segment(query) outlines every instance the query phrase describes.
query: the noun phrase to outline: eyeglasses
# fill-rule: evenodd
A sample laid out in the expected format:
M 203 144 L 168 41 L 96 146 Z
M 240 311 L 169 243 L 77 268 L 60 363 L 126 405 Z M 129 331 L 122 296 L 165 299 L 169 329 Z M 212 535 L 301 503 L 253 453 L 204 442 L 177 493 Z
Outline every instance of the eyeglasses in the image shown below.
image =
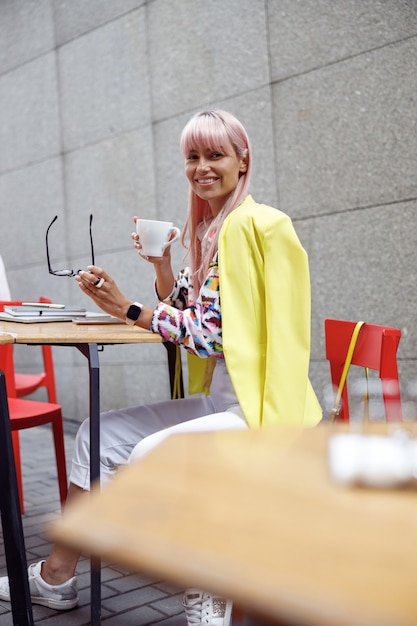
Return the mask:
M 50 229 L 55 222 L 58 218 L 57 214 L 51 222 L 48 227 L 46 233 L 46 253 L 49 273 L 58 276 L 62 276 L 73 277 L 79 274 L 83 270 L 79 269 L 77 271 L 70 269 L 53 270 L 50 262 L 49 247 L 48 238 Z M 89 228 L 91 251 L 92 265 L 95 265 L 94 249 L 93 245 L 92 232 L 92 224 L 93 216 L 94 215 L 90 214 Z

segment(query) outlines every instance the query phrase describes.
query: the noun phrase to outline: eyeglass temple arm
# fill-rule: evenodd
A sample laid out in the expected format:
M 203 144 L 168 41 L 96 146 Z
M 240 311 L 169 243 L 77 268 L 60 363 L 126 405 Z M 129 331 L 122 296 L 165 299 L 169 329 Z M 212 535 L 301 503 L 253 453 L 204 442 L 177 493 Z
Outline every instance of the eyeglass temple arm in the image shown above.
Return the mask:
M 52 272 L 52 270 L 50 262 L 49 249 L 49 245 L 48 241 L 49 231 L 51 227 L 58 218 L 58 216 L 56 215 L 51 222 L 48 227 L 46 233 L 46 251 L 48 268 L 49 272 Z
M 90 239 L 91 249 L 92 265 L 95 265 L 95 259 L 93 242 L 92 233 L 92 224 L 93 216 L 94 215 L 90 214 L 90 222 L 89 227 Z

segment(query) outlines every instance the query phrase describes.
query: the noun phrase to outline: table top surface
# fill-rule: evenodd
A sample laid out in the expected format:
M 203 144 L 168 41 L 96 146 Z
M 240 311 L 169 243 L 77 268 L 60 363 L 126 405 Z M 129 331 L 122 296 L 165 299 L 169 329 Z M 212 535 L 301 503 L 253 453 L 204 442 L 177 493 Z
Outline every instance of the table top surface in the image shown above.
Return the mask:
M 2 333 L 10 334 L 14 339 L 14 343 L 31 344 L 72 344 L 95 343 L 99 344 L 148 343 L 159 343 L 163 341 L 160 335 L 139 328 L 135 326 L 129 326 L 125 324 L 77 324 L 73 322 L 58 322 L 26 323 L 0 321 L 0 338 Z
M 5 332 L 0 329 L 0 345 L 3 345 L 13 343 L 15 341 L 13 336 Z
M 68 507 L 62 519 L 52 527 L 52 538 L 68 545 L 122 564 L 132 570 L 165 577 L 176 584 L 212 590 L 232 599 L 248 610 L 292 624 L 331 626 L 411 626 L 417 623 L 417 489 L 385 490 L 341 487 L 330 480 L 327 465 L 327 443 L 330 435 L 345 426 L 321 424 L 307 431 L 280 428 L 246 431 L 187 434 L 171 437 L 138 463 L 122 470 L 105 492 L 93 491 L 92 497 Z M 416 427 L 408 426 L 415 436 Z

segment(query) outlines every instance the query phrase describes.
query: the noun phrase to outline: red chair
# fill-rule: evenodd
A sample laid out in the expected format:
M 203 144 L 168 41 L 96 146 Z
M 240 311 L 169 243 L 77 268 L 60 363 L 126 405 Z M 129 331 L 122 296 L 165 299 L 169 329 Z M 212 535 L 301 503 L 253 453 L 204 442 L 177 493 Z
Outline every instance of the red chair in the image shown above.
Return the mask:
M 14 376 L 15 378 L 16 395 L 20 398 L 31 394 L 41 387 L 45 387 L 47 392 L 48 401 L 52 403 L 57 403 L 57 398 L 54 371 L 52 352 L 51 346 L 45 345 L 41 346 L 43 359 L 44 370 L 37 373 L 25 373 L 15 372 Z M 3 311 L 5 305 L 16 306 L 20 306 L 23 301 L 0 301 L 0 311 Z M 38 302 L 51 303 L 51 299 L 41 296 Z
M 67 482 L 66 461 L 64 441 L 62 411 L 60 405 L 52 402 L 41 402 L 19 398 L 16 386 L 16 377 L 13 356 L 13 344 L 0 345 L 0 369 L 5 373 L 14 452 L 21 511 L 24 512 L 24 505 L 19 436 L 19 430 L 50 423 L 52 426 L 58 478 L 61 505 L 65 503 L 67 492 Z M 52 393 L 56 396 L 53 372 L 52 355 L 51 353 L 49 365 L 52 369 L 52 378 L 53 384 Z
M 386 421 L 397 421 L 402 419 L 400 388 L 397 361 L 397 351 L 401 336 L 400 329 L 366 323 L 361 328 L 353 354 L 351 364 L 378 371 L 382 384 L 382 392 L 385 409 Z M 325 319 L 325 340 L 326 358 L 329 360 L 332 384 L 337 389 L 340 381 L 350 341 L 356 322 L 332 319 Z M 342 393 L 341 408 L 337 419 L 349 421 L 349 411 L 347 380 Z

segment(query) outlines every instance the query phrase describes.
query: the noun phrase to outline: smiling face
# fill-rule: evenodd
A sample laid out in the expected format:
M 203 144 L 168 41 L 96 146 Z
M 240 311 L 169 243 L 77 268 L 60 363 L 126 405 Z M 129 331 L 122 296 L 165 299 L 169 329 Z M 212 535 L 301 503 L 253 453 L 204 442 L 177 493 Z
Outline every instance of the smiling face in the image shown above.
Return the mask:
M 229 196 L 235 189 L 241 174 L 245 172 L 247 168 L 245 157 L 239 157 L 230 141 L 226 140 L 220 148 L 213 148 L 199 146 L 191 147 L 186 156 L 185 165 L 185 172 L 191 187 L 195 194 L 202 199 L 207 201 L 215 217 L 218 214 Z

